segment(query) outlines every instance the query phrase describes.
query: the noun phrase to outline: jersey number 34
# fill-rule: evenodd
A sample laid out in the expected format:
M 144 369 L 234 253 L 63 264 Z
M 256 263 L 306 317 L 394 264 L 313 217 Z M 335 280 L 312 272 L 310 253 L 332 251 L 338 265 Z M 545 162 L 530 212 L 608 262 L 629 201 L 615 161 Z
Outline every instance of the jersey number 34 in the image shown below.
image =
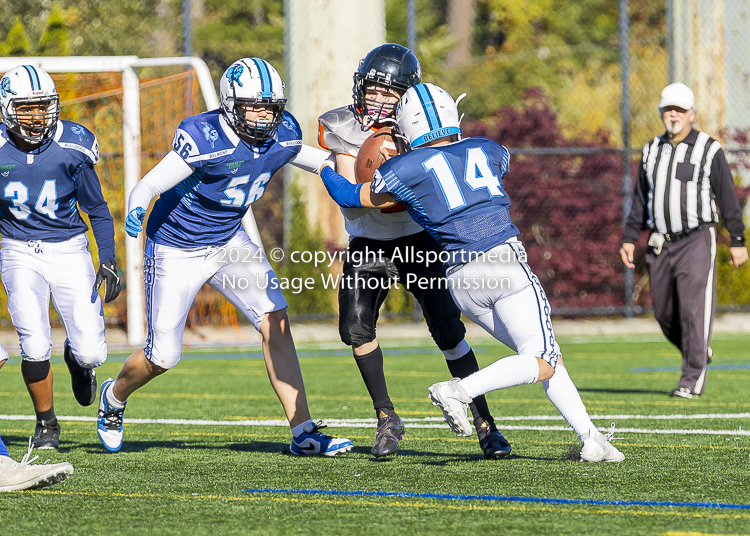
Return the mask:
M 23 182 L 17 181 L 11 181 L 6 184 L 4 191 L 4 197 L 10 200 L 13 206 L 8 208 L 14 217 L 19 220 L 26 220 L 31 214 L 31 209 L 25 204 L 29 199 L 29 193 L 28 188 Z M 58 209 L 56 185 L 56 180 L 45 180 L 33 208 L 39 213 L 45 215 L 51 219 L 57 219 L 56 210 Z

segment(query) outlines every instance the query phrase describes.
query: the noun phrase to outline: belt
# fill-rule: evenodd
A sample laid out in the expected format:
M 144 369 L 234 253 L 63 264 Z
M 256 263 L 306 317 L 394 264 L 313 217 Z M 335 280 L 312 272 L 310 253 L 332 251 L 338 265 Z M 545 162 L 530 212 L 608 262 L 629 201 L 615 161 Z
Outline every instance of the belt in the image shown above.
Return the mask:
M 688 237 L 706 228 L 706 224 L 700 224 L 698 227 L 690 228 L 684 231 L 676 233 L 668 233 L 664 234 L 665 240 L 668 242 L 676 242 Z

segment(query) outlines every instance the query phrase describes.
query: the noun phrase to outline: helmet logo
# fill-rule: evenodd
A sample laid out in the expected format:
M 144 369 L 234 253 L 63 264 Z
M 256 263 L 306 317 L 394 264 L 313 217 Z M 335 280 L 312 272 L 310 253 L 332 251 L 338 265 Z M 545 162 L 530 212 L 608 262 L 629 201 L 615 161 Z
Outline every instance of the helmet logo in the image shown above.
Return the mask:
M 237 64 L 230 67 L 227 71 L 226 76 L 231 84 L 235 82 L 237 83 L 239 87 L 244 87 L 240 80 L 240 77 L 244 70 L 243 65 Z
M 7 97 L 8 94 L 17 95 L 17 93 L 13 91 L 10 87 L 10 78 L 4 77 L 0 82 L 0 93 L 3 97 Z
M 214 148 L 214 144 L 219 138 L 218 132 L 210 125 L 208 123 L 202 122 L 202 132 L 206 141 L 210 142 L 212 150 Z

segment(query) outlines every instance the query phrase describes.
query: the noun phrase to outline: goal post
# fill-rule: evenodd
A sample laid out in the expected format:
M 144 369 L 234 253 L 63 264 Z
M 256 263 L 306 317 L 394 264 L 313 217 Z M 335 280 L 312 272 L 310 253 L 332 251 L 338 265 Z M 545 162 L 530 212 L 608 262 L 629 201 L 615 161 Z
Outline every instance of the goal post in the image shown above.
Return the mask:
M 135 56 L 84 56 L 78 57 L 16 57 L 0 58 L 0 74 L 22 64 L 36 66 L 50 73 L 74 75 L 88 73 L 120 73 L 122 86 L 108 91 L 98 91 L 97 97 L 121 93 L 122 105 L 122 167 L 114 170 L 115 180 L 120 180 L 122 196 L 117 200 L 118 206 L 126 207 L 130 193 L 142 176 L 141 160 L 143 155 L 141 140 L 141 90 L 145 85 L 139 80 L 137 69 L 184 66 L 193 69 L 204 101 L 209 110 L 219 108 L 219 102 L 209 69 L 202 59 L 194 57 L 142 58 Z M 129 344 L 135 346 L 145 343 L 145 300 L 143 284 L 143 239 L 141 234 L 137 240 L 128 237 L 124 241 L 126 260 L 125 268 L 127 293 L 126 302 L 126 324 Z M 242 220 L 246 231 L 253 241 L 261 245 L 260 236 L 251 209 Z M 91 128 L 98 137 L 96 125 L 88 125 L 82 121 L 83 125 Z M 150 153 L 149 162 L 153 165 L 157 156 Z M 86 95 L 73 100 L 79 103 L 87 100 Z M 164 145 L 168 147 L 171 142 L 171 136 Z M 172 135 L 162 131 L 162 137 Z M 61 105 L 65 104 L 61 96 Z M 63 113 L 61 119 L 67 119 Z M 95 109 L 91 112 L 96 115 Z

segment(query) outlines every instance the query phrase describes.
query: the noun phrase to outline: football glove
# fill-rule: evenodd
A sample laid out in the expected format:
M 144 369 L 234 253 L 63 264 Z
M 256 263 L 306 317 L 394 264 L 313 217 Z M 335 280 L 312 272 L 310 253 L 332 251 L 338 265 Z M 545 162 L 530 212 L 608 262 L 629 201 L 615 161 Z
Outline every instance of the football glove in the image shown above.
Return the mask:
M 325 167 L 329 167 L 335 171 L 336 169 L 336 154 L 332 152 L 328 154 L 326 159 L 322 162 L 320 166 L 315 172 L 320 175 Z
M 117 271 L 116 262 L 112 259 L 101 264 L 98 270 L 94 287 L 94 291 L 98 292 L 103 282 L 105 283 L 104 303 L 108 303 L 117 298 L 121 290 L 120 281 Z
M 132 237 L 137 237 L 139 233 L 143 230 L 143 223 L 145 219 L 146 210 L 140 207 L 136 207 L 135 209 L 131 210 L 126 219 L 125 225 L 125 229 L 128 235 Z

